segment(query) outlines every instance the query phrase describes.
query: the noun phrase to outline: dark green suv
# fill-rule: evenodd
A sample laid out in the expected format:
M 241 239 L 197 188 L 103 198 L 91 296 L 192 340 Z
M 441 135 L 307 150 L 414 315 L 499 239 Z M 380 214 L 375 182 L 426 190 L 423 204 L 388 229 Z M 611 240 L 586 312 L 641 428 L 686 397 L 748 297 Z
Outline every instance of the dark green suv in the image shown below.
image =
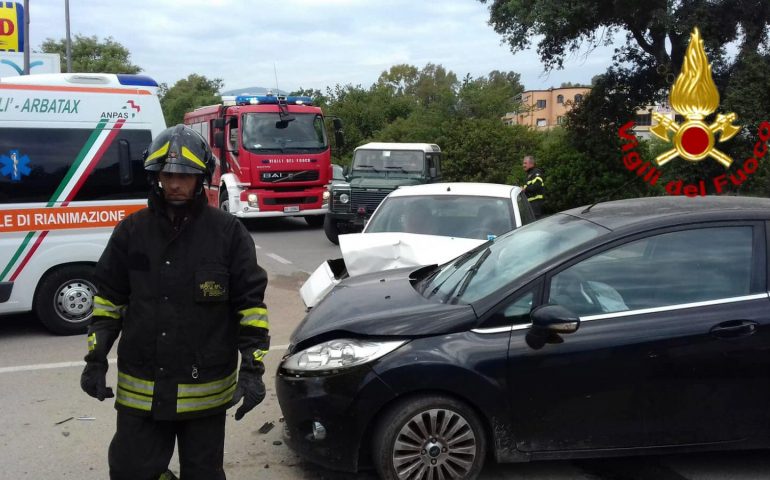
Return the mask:
M 360 232 L 370 216 L 388 194 L 401 186 L 431 183 L 441 181 L 441 170 L 440 165 L 441 151 L 438 145 L 423 143 L 368 143 L 355 149 L 352 165 L 346 176 L 346 182 L 330 185 L 331 195 L 328 212 L 325 217 L 324 230 L 328 239 L 338 245 L 338 234 Z

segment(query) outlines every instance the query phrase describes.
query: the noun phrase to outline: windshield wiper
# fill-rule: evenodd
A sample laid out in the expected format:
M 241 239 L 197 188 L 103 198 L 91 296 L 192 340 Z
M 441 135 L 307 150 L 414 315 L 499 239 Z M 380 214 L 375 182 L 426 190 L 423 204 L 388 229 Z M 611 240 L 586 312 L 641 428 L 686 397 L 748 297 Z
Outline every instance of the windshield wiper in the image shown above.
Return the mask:
M 455 298 L 461 297 L 465 292 L 470 282 L 476 274 L 481 266 L 491 253 L 491 251 L 488 246 L 471 268 L 466 271 L 462 280 L 456 284 L 450 292 L 445 297 L 445 302 L 451 298 L 456 288 L 457 290 L 457 294 Z M 459 290 L 457 288 L 459 284 Z
M 359 164 L 354 166 L 354 169 L 363 168 L 368 168 L 374 170 L 375 172 L 379 172 L 380 171 L 373 166 L 374 165 Z
M 467 252 L 456 258 L 452 267 L 456 270 L 460 268 L 466 262 L 476 253 L 475 249 Z M 435 295 L 446 282 L 451 278 L 452 278 L 452 274 L 449 274 L 442 282 L 432 289 L 430 293 L 426 298 L 429 298 Z M 438 274 L 440 272 L 444 270 L 438 267 L 434 273 Z M 454 291 L 454 287 L 453 289 L 449 296 Z

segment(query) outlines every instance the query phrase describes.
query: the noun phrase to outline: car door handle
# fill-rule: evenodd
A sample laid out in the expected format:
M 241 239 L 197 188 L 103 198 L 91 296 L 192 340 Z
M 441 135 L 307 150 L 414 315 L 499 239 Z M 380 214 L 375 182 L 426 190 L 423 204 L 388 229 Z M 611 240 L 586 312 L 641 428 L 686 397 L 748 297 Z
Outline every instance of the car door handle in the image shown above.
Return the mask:
M 743 320 L 732 320 L 720 323 L 711 328 L 710 333 L 717 338 L 734 338 L 751 335 L 755 332 L 759 322 Z

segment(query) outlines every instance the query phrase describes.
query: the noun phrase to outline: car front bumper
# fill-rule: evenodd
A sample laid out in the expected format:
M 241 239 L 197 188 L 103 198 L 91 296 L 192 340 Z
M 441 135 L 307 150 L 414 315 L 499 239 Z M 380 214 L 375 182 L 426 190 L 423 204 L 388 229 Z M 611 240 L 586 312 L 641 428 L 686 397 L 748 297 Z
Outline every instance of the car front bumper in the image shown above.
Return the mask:
M 333 375 L 314 377 L 298 377 L 279 371 L 276 378 L 276 388 L 278 399 L 284 418 L 284 436 L 286 444 L 302 457 L 327 468 L 352 472 L 358 471 L 361 448 L 366 447 L 364 435 L 377 412 L 396 395 L 367 365 Z

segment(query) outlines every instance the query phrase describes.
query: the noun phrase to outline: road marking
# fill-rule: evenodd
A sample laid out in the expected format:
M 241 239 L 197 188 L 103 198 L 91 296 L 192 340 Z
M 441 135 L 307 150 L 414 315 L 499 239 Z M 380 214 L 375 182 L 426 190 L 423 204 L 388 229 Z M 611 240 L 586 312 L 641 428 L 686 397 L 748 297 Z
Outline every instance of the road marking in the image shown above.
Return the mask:
M 286 265 L 292 264 L 292 262 L 276 254 L 270 253 L 266 253 L 265 255 L 283 264 L 288 264 Z
M 78 367 L 85 367 L 85 361 L 76 361 L 74 362 L 65 362 L 41 364 L 24 365 L 7 367 L 0 367 L 0 374 L 7 373 L 14 373 L 19 372 L 52 369 Z M 288 343 L 283 345 L 278 345 L 270 347 L 269 351 L 276 351 L 285 350 L 289 347 Z M 109 364 L 116 364 L 117 359 L 111 358 L 107 360 Z

